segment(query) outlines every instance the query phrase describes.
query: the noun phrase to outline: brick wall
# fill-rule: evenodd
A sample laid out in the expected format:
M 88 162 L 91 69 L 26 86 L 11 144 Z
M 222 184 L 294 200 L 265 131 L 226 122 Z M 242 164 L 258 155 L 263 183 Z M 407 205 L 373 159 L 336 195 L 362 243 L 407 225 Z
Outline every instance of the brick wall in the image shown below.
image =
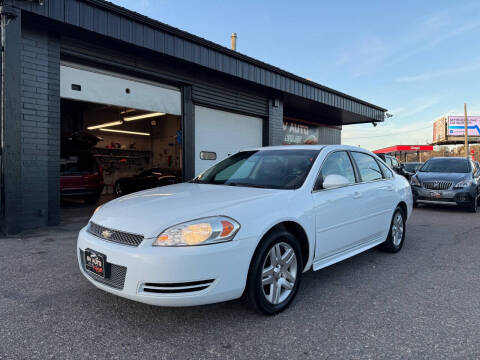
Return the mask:
M 60 156 L 60 65 L 59 44 L 57 40 L 45 32 L 33 31 L 23 28 L 22 33 L 21 66 L 21 97 L 22 111 L 21 130 L 22 146 L 21 155 L 23 204 L 22 219 L 22 229 L 33 228 L 44 225 L 53 225 L 59 223 L 59 165 L 58 161 Z
M 268 132 L 268 145 L 272 146 L 273 145 L 282 145 L 283 141 L 283 102 L 277 99 L 276 104 L 274 99 L 270 99 L 269 102 Z

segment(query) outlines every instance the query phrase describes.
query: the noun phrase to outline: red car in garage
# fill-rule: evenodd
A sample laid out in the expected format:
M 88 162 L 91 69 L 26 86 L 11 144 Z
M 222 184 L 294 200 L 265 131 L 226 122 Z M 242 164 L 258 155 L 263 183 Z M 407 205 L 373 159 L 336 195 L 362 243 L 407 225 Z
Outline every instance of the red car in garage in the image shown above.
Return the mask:
M 62 199 L 71 198 L 82 199 L 88 204 L 95 204 L 98 202 L 104 186 L 104 181 L 102 169 L 97 163 L 93 155 L 89 153 L 85 153 L 65 159 L 62 159 L 61 164 L 60 189 Z

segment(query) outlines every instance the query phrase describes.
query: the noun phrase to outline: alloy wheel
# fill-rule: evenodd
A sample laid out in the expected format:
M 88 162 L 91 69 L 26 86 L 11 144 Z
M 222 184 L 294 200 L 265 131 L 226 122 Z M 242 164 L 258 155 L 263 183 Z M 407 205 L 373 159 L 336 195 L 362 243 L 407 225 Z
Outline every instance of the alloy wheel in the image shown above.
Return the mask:
M 401 243 L 403 238 L 404 228 L 403 216 L 400 212 L 396 212 L 393 222 L 392 227 L 392 241 L 394 245 L 394 246 L 398 247 Z
M 294 288 L 297 276 L 297 258 L 294 249 L 288 244 L 284 242 L 281 242 L 274 245 L 270 250 L 265 258 L 262 270 L 262 284 L 263 294 L 269 303 L 274 304 L 274 305 L 279 304 L 286 300 Z

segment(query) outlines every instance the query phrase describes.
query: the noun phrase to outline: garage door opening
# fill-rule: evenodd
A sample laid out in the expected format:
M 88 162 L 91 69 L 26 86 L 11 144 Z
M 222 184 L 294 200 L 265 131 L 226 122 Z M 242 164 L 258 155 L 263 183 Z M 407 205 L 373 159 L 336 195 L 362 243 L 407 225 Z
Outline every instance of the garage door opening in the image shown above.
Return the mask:
M 181 182 L 182 176 L 181 117 L 176 115 L 67 99 L 61 99 L 61 159 L 60 163 L 61 173 L 60 186 L 63 208 L 77 207 L 84 204 L 92 206 L 110 200 L 115 197 L 141 190 Z
M 183 180 L 182 165 L 183 150 L 181 126 L 181 97 L 179 89 L 166 85 L 154 83 L 68 64 L 61 64 L 61 129 L 60 190 L 63 210 L 69 209 L 67 216 L 89 215 L 96 206 L 119 196 L 138 191 L 179 182 Z

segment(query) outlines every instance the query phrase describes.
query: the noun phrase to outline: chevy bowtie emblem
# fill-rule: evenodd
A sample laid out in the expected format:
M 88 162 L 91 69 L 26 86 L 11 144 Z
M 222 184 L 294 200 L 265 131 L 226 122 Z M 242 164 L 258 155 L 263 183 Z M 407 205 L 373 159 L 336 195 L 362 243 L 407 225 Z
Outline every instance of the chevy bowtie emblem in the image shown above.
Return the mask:
M 439 182 L 437 181 L 434 182 L 434 187 L 437 188 L 439 187 Z
M 103 238 L 108 239 L 112 236 L 112 232 L 108 230 L 103 230 L 101 234 Z

